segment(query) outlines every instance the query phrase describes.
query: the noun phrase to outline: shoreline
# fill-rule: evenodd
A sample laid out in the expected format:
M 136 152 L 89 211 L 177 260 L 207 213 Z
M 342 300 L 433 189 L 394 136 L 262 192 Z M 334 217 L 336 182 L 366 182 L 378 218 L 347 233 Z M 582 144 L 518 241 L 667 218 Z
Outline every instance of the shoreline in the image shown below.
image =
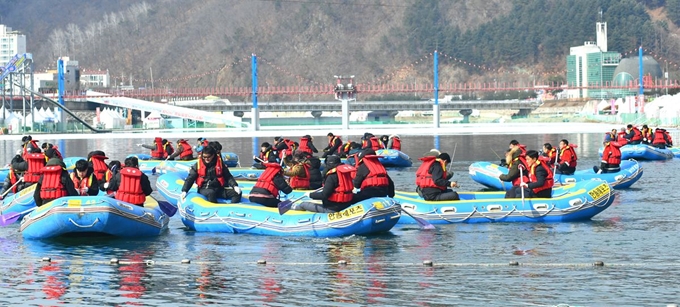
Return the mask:
M 90 139 L 109 138 L 113 139 L 158 137 L 169 138 L 196 138 L 200 137 L 215 138 L 273 137 L 277 136 L 290 137 L 302 136 L 308 134 L 312 136 L 325 136 L 329 132 L 343 136 L 360 136 L 369 131 L 375 135 L 386 135 L 397 134 L 401 136 L 438 135 L 478 135 L 501 134 L 556 134 L 579 133 L 605 133 L 614 128 L 618 128 L 621 124 L 598 123 L 561 122 L 559 123 L 500 123 L 450 124 L 442 125 L 438 128 L 434 128 L 432 124 L 414 124 L 404 125 L 398 124 L 366 125 L 351 125 L 349 131 L 335 125 L 301 126 L 269 126 L 261 127 L 259 131 L 220 128 L 196 130 L 192 129 L 160 129 L 141 131 L 116 131 L 109 133 L 30 133 L 6 135 L 0 135 L 0 140 L 21 140 L 22 136 L 29 134 L 37 138 L 56 139 Z

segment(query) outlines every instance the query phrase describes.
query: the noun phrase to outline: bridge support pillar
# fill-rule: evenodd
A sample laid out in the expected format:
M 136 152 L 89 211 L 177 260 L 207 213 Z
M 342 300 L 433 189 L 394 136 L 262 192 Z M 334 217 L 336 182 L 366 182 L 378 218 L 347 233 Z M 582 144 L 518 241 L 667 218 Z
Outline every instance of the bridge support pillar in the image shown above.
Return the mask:
M 433 124 L 434 128 L 440 128 L 440 107 L 438 104 L 434 104 L 433 107 Z
M 519 113 L 518 111 L 517 115 L 522 117 L 526 117 L 530 114 L 532 110 L 530 109 L 519 109 Z
M 349 130 L 349 118 L 350 114 L 349 109 L 349 99 L 343 99 L 341 100 L 342 104 L 342 129 L 345 130 Z
M 469 123 L 470 121 L 470 116 L 472 113 L 472 109 L 463 109 L 458 112 L 462 115 L 463 115 L 463 119 L 462 123 Z
M 320 125 L 320 118 L 323 113 L 322 111 L 311 111 L 311 115 L 314 117 L 314 124 L 316 125 Z
M 252 115 L 251 130 L 254 131 L 259 131 L 260 126 L 259 117 L 259 109 L 255 107 L 253 108 L 251 108 Z

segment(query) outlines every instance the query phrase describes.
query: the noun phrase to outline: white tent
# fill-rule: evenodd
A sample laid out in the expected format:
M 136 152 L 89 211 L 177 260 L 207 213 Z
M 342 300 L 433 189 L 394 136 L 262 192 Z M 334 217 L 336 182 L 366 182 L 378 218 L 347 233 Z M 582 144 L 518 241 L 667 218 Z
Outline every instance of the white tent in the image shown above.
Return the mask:
M 656 118 L 665 119 L 676 118 L 680 112 L 680 93 L 675 95 L 665 95 L 657 98 L 653 101 L 646 104 L 644 108 L 644 112 L 648 118 Z
M 102 124 L 105 128 L 110 129 L 122 129 L 125 124 L 125 120 L 116 112 L 108 108 L 106 108 L 100 112 L 99 120 L 98 122 L 96 117 L 93 118 L 93 122 L 94 126 Z
M 8 112 L 7 116 L 5 118 L 5 127 L 7 127 L 8 128 L 10 133 L 21 133 L 21 119 L 20 117 L 15 115 L 14 113 Z
M 147 129 L 162 128 L 164 125 L 164 120 L 158 112 L 154 111 L 147 116 L 147 117 L 143 119 L 144 124 Z

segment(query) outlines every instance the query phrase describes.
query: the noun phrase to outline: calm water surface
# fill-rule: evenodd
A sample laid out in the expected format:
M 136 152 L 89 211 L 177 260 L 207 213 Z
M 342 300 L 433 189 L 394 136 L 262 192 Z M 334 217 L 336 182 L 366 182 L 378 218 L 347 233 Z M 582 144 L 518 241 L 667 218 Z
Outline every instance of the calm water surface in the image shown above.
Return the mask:
M 678 291 L 679 277 L 677 187 L 675 177 L 680 161 L 643 162 L 644 176 L 629 190 L 621 191 L 614 205 L 588 222 L 553 224 L 507 224 L 441 225 L 434 231 L 422 231 L 413 225 L 399 226 L 380 236 L 325 239 L 200 233 L 185 231 L 178 216 L 172 219 L 168 233 L 157 238 L 130 240 L 95 238 L 42 241 L 23 240 L 17 225 L 0 228 L 0 248 L 2 252 L 0 267 L 0 305 L 49 306 L 106 305 L 130 306 L 246 305 L 289 306 L 295 305 L 344 306 L 387 305 L 404 306 L 551 306 L 559 304 L 594 306 L 662 306 L 680 302 Z M 597 150 L 602 134 L 551 135 L 441 136 L 404 137 L 403 150 L 415 159 L 429 149 L 437 147 L 454 155 L 455 177 L 464 190 L 480 190 L 482 186 L 472 181 L 467 174 L 468 166 L 476 160 L 498 161 L 510 139 L 516 139 L 534 149 L 546 142 L 557 143 L 562 137 L 578 144 L 579 169 L 598 164 Z M 91 149 L 102 149 L 112 158 L 122 160 L 126 154 L 141 151 L 134 145 L 149 139 L 103 140 L 70 140 L 61 142 L 67 156 L 84 156 Z M 226 151 L 237 152 L 247 166 L 256 146 L 270 138 L 253 139 L 220 139 Z M 415 167 L 389 171 L 399 190 L 413 190 Z M 18 147 L 18 142 L 1 141 L 0 157 L 9 160 Z M 325 137 L 317 136 L 317 147 L 322 148 Z M 434 267 L 422 266 L 423 260 L 433 260 Z M 111 258 L 121 259 L 120 265 L 108 264 Z M 595 261 L 604 261 L 605 267 L 592 266 Z M 42 257 L 50 257 L 53 262 L 40 262 Z M 518 261 L 521 266 L 508 266 L 511 261 Z M 182 259 L 190 259 L 192 264 L 181 264 Z M 267 260 L 267 265 L 258 265 L 257 260 Z M 350 264 L 338 265 L 339 260 L 345 260 Z

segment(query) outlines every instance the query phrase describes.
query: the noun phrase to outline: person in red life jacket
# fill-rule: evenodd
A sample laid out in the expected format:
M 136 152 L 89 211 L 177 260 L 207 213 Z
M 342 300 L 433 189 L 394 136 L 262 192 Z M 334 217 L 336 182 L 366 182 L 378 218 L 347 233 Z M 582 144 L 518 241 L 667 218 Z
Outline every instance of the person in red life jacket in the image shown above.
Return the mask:
M 173 160 L 177 157 L 179 156 L 180 160 L 186 161 L 194 159 L 192 146 L 190 145 L 186 139 L 179 139 L 177 142 L 177 150 L 174 151 L 168 158 L 168 160 Z
M 374 150 L 375 151 L 379 150 L 384 148 L 382 144 L 379 139 L 372 134 L 367 132 L 362 138 L 362 149 L 369 148 Z
M 289 177 L 288 183 L 292 189 L 299 190 L 309 190 L 311 185 L 310 181 L 311 177 L 311 162 L 307 158 L 307 153 L 297 151 L 292 162 L 288 164 L 289 167 L 283 171 L 283 175 Z
M 350 152 L 352 149 L 353 148 L 361 149 L 361 145 L 353 141 L 351 141 L 344 144 L 343 143 L 342 149 L 342 153 L 341 157 L 349 157 L 350 153 Z
M 401 151 L 401 141 L 399 136 L 395 134 L 391 134 L 393 135 L 390 135 L 389 140 L 386 147 L 388 149 L 392 149 Z
M 164 160 L 174 153 L 174 149 L 170 142 L 169 143 L 167 139 L 163 139 L 159 137 L 155 137 L 153 145 L 141 144 L 137 145 L 151 150 L 151 159 L 156 160 Z
M 267 142 L 262 142 L 260 149 L 259 156 L 255 157 L 254 160 L 255 161 L 252 167 L 258 169 L 266 169 L 264 164 L 269 162 L 274 163 L 280 163 L 279 157 L 277 153 L 273 149 L 271 145 Z M 265 160 L 267 162 L 261 162 Z
M 23 176 L 27 168 L 17 169 L 11 166 L 13 164 L 24 161 L 22 155 L 16 155 L 10 163 L 10 167 L 7 177 L 5 179 L 4 184 L 0 190 L 0 200 L 2 200 L 5 193 L 16 193 L 22 190 L 28 186 L 24 181 L 19 182 Z M 27 167 L 27 165 L 22 166 Z
M 628 140 L 628 144 L 634 145 L 639 144 L 641 143 L 643 138 L 642 135 L 641 131 L 636 127 L 631 124 L 628 124 L 624 138 Z
M 206 148 L 209 144 L 209 141 L 205 138 L 198 138 L 197 141 L 197 145 L 193 148 L 195 152 L 196 150 L 197 155 L 201 155 L 200 154 L 205 146 Z
M 274 142 L 272 146 L 274 151 L 278 153 L 280 159 L 286 161 L 283 163 L 287 163 L 291 161 L 292 161 L 292 151 L 293 150 L 289 151 L 289 147 L 287 142 L 285 141 L 290 141 L 279 136 L 276 137 L 274 137 Z
M 27 135 L 22 137 L 22 155 L 24 156 L 27 154 L 31 153 L 31 149 L 40 149 L 40 147 L 38 144 L 38 140 L 33 140 L 31 136 Z
M 571 175 L 575 172 L 577 164 L 577 156 L 574 149 L 574 146 L 569 144 L 568 140 L 562 139 L 559 144 L 559 151 L 558 162 L 556 171 L 558 174 Z
M 328 213 L 341 211 L 354 204 L 353 199 L 354 198 L 351 174 L 355 170 L 352 166 L 341 163 L 340 157 L 333 155 L 327 157 L 326 167 L 328 168 L 322 190 L 313 192 L 308 195 L 311 199 L 322 200 L 322 204 L 310 202 L 303 202 L 294 204 L 292 210 L 304 210 L 313 212 Z
M 505 156 L 505 160 L 507 164 L 508 172 L 507 174 L 501 174 L 498 180 L 506 182 L 511 182 L 513 186 L 519 185 L 520 181 L 520 173 L 519 168 L 520 166 L 525 167 L 526 165 L 525 156 L 522 156 L 521 148 L 518 146 L 514 147 L 507 152 Z
M 340 156 L 342 155 L 342 147 L 343 143 L 340 137 L 336 136 L 332 133 L 328 133 L 327 135 L 328 139 L 328 146 L 323 149 L 323 153 L 321 157 L 321 158 L 325 158 L 329 155 L 333 155 L 334 154 Z
M 669 134 L 667 133 L 665 129 L 660 128 L 656 128 L 654 132 L 654 134 L 652 142 L 652 146 L 653 146 L 660 149 L 665 149 L 668 144 L 672 146 L 672 142 L 669 138 Z
M 648 145 L 652 143 L 653 137 L 653 133 L 652 129 L 648 127 L 648 125 L 644 124 L 646 125 L 643 125 L 641 130 L 642 138 L 642 144 L 646 144 Z M 612 139 L 612 141 L 616 141 L 618 140 Z
M 545 163 L 550 167 L 553 167 L 556 160 L 556 149 L 549 143 L 545 143 L 543 146 L 543 150 L 541 154 L 539 156 L 539 160 Z
M 526 149 L 526 145 L 521 144 L 516 140 L 511 140 L 509 144 L 509 149 L 512 149 L 510 150 L 517 148 L 520 150 L 520 156 L 523 157 L 524 157 L 527 151 Z
M 51 201 L 62 197 L 79 195 L 78 191 L 76 190 L 64 163 L 59 159 L 50 159 L 44 166 L 41 171 L 41 174 L 35 188 L 34 197 L 37 206 L 39 207 Z
M 149 196 L 153 191 L 149 179 L 138 167 L 138 157 L 129 157 L 124 160 L 124 167 L 108 182 L 104 184 L 104 186 L 107 192 L 115 192 L 115 199 L 138 206 L 143 206 L 146 200 L 146 196 Z
M 618 132 L 616 139 L 618 143 L 622 145 L 622 146 L 627 144 L 628 140 L 628 139 L 625 138 L 627 134 L 626 128 L 625 127 L 621 127 L 623 128 L 620 128 L 620 132 Z
M 318 151 L 316 147 L 315 147 L 313 143 L 313 139 L 314 138 L 309 135 L 304 135 L 301 139 L 299 143 L 299 147 L 297 147 L 297 150 L 311 154 L 316 153 L 318 153 Z
M 615 173 L 620 171 L 621 155 L 620 149 L 621 145 L 616 142 L 613 142 L 610 136 L 611 135 L 607 135 L 603 143 L 604 147 L 601 163 L 599 168 L 595 165 L 592 170 L 596 173 Z
M 278 207 L 278 204 L 282 201 L 278 198 L 281 191 L 285 194 L 290 194 L 293 190 L 291 186 L 286 181 L 283 175 L 283 171 L 280 164 L 276 162 L 269 162 L 264 163 L 265 169 L 263 173 L 259 176 L 257 181 L 249 194 L 249 198 L 250 202 L 257 203 L 269 207 Z
M 100 187 L 102 191 L 106 190 L 102 185 L 110 181 L 113 176 L 113 172 L 110 171 L 109 167 L 105 162 L 108 158 L 104 152 L 100 150 L 95 150 L 88 153 L 87 161 L 92 169 L 95 176 Z M 120 161 L 119 164 L 120 169 Z
M 41 151 L 40 147 L 30 147 L 28 153 L 24 155 L 22 160 L 17 160 L 10 166 L 16 170 L 26 170 L 23 177 L 25 184 L 30 185 L 38 182 L 40 178 L 40 173 L 42 169 L 45 165 L 48 158 Z
M 520 184 L 507 192 L 505 198 L 519 198 L 523 196 L 525 198 L 552 198 L 552 188 L 554 184 L 554 180 L 552 171 L 545 163 L 538 161 L 538 152 L 534 150 L 529 150 L 526 154 L 526 160 L 528 167 L 523 171 L 525 176 Z M 523 188 L 524 193 L 521 192 Z
M 190 170 L 189 174 L 185 180 L 180 198 L 184 200 L 188 191 L 195 182 L 198 187 L 198 193 L 205 196 L 211 202 L 216 203 L 218 198 L 230 199 L 232 203 L 237 203 L 241 201 L 242 192 L 235 179 L 230 172 L 228 167 L 223 161 L 221 156 L 217 155 L 217 150 L 211 145 L 204 147 L 199 160 Z
M 350 149 L 347 154 L 347 159 L 346 163 L 353 166 L 356 164 L 356 158 L 358 154 L 362 151 L 361 145 L 359 143 L 353 142 L 350 145 Z
M 317 157 L 307 153 L 302 153 L 302 157 L 309 162 L 310 166 L 309 172 L 310 176 L 310 189 L 314 190 L 322 187 L 325 175 L 321 171 L 321 160 Z
M 56 157 L 63 160 L 63 156 L 59 150 L 58 151 L 58 147 L 53 145 L 53 144 L 44 142 L 41 146 L 42 149 L 44 153 L 45 152 L 49 149 L 53 149 Z
M 75 188 L 79 193 L 80 196 L 96 196 L 99 192 L 99 184 L 93 169 L 85 159 L 81 159 L 75 162 L 75 171 L 71 173 L 70 177 L 73 182 Z
M 374 197 L 394 197 L 395 193 L 394 183 L 388 174 L 386 169 L 380 162 L 375 152 L 371 149 L 365 149 L 358 155 L 356 176 L 353 180 L 354 188 L 361 190 L 355 195 L 353 202 L 357 202 Z
M 418 160 L 424 161 L 416 172 L 416 192 L 424 199 L 430 201 L 459 200 L 458 193 L 448 188 L 458 187 L 457 182 L 450 180 L 454 174 L 447 169 L 450 164 L 451 159 L 448 153 L 441 153 L 437 150 L 433 149 Z

